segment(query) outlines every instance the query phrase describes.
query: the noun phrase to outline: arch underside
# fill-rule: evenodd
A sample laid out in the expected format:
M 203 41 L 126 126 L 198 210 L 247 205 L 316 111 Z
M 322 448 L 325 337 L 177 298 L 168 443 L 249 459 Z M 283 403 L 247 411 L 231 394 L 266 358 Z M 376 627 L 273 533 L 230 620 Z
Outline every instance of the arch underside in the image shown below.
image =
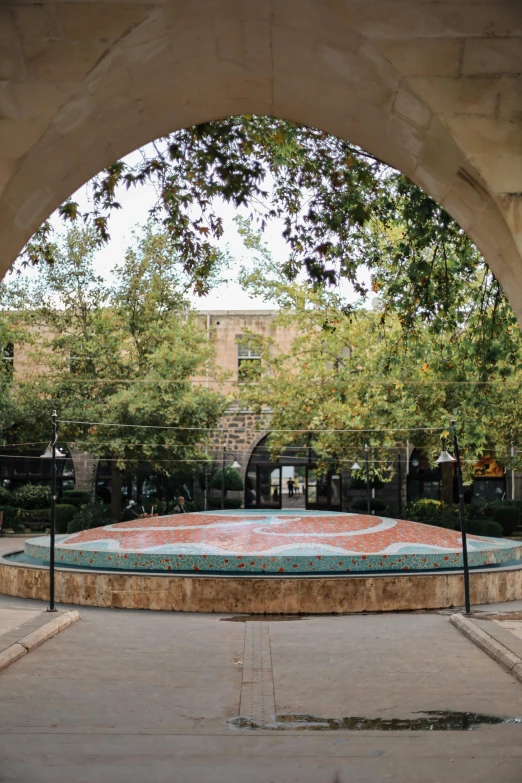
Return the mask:
M 0 269 L 2 276 L 40 223 L 64 200 L 103 167 L 157 137 L 195 123 L 239 113 L 268 114 L 319 127 L 360 146 L 404 173 L 444 206 L 474 240 L 502 284 L 518 316 L 522 321 L 522 6 L 517 2 L 382 0 L 210 0 L 131 2 L 49 2 L 28 5 L 13 1 L 0 7 L 0 79 Z

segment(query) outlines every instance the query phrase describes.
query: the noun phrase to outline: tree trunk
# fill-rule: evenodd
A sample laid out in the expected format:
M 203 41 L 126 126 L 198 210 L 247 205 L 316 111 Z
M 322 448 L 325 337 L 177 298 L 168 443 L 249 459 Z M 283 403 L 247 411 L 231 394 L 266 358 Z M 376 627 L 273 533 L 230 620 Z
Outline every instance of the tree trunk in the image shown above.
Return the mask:
M 441 501 L 445 504 L 451 506 L 453 503 L 453 481 L 454 469 L 452 463 L 443 463 L 440 465 L 441 471 Z
M 114 461 L 111 464 L 111 478 L 112 482 L 111 491 L 111 520 L 114 522 L 119 522 L 122 510 L 121 505 L 121 472 Z

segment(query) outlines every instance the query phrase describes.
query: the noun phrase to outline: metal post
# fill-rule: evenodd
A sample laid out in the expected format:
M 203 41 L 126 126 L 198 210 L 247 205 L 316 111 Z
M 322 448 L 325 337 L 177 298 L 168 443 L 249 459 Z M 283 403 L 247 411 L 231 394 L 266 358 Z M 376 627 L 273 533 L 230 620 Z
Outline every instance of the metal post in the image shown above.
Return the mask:
M 371 493 L 370 486 L 369 463 L 369 449 L 368 444 L 365 445 L 366 455 L 366 472 L 367 494 L 367 511 L 368 515 L 371 515 Z
M 226 450 L 226 446 L 223 447 L 222 464 L 221 490 L 221 509 L 224 510 L 225 506 L 225 470 Z
M 465 518 L 464 497 L 462 473 L 457 433 L 455 420 L 451 419 L 451 428 L 453 435 L 455 456 L 457 463 L 457 479 L 459 499 L 459 505 L 461 529 L 463 556 L 464 583 L 465 603 L 465 611 L 466 615 L 471 615 L 470 598 L 469 573 L 467 547 L 467 539 Z
M 398 459 L 398 474 L 399 506 L 399 516 L 402 516 L 402 478 L 401 461 L 400 452 L 399 450 Z
M 54 409 L 52 416 L 52 436 L 51 445 L 52 451 L 51 474 L 51 497 L 50 520 L 50 553 L 49 576 L 49 605 L 48 612 L 55 612 L 55 543 L 56 489 L 56 477 L 57 473 L 56 456 L 57 428 L 57 413 Z

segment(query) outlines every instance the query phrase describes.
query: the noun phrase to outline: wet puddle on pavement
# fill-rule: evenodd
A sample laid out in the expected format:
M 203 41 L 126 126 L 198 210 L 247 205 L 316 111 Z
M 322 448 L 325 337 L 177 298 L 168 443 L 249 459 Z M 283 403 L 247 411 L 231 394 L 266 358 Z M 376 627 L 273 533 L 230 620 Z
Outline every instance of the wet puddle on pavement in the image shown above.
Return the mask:
M 325 718 L 316 715 L 296 714 L 278 714 L 274 723 L 259 724 L 248 718 L 240 717 L 227 722 L 232 728 L 245 729 L 316 731 L 345 730 L 354 731 L 471 731 L 483 725 L 514 724 L 522 724 L 522 717 L 504 717 L 468 712 L 444 711 L 419 712 L 419 717 L 405 719 L 401 718 L 369 718 L 365 717 Z
M 230 617 L 220 618 L 221 621 L 232 622 L 240 622 L 244 623 L 249 622 L 283 622 L 298 621 L 307 619 L 307 615 L 289 615 L 268 614 L 264 615 L 235 615 Z

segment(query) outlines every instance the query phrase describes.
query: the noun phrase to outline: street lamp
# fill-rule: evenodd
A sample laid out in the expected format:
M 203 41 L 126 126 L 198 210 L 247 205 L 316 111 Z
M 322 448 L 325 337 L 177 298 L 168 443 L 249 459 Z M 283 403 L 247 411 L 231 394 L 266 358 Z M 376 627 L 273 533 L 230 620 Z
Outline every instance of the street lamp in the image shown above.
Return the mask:
M 50 553 L 49 576 L 49 605 L 48 612 L 56 612 L 54 599 L 55 585 L 54 575 L 55 563 L 55 530 L 57 490 L 56 485 L 57 466 L 56 459 L 66 459 L 67 454 L 56 446 L 57 436 L 57 413 L 55 409 L 52 415 L 52 436 L 51 441 L 44 452 L 41 456 L 42 459 L 51 459 L 51 496 L 50 519 Z
M 450 454 L 444 448 L 436 461 L 437 464 L 456 463 L 457 473 L 457 482 L 459 498 L 459 507 L 461 528 L 463 559 L 464 584 L 465 602 L 465 611 L 466 615 L 471 615 L 470 598 L 469 571 L 467 547 L 467 538 L 465 516 L 463 483 L 461 463 L 455 419 L 451 419 L 450 431 L 453 436 L 455 458 Z
M 370 487 L 369 464 L 369 448 L 367 443 L 365 446 L 366 471 L 366 476 L 367 498 L 367 511 L 368 515 L 371 515 L 371 494 Z
M 226 461 L 227 457 L 233 457 L 234 460 L 231 466 L 234 469 L 240 469 L 241 465 L 236 461 L 234 453 L 226 453 L 226 447 L 223 447 L 222 464 L 221 491 L 221 510 L 224 510 L 225 506 L 225 471 Z

